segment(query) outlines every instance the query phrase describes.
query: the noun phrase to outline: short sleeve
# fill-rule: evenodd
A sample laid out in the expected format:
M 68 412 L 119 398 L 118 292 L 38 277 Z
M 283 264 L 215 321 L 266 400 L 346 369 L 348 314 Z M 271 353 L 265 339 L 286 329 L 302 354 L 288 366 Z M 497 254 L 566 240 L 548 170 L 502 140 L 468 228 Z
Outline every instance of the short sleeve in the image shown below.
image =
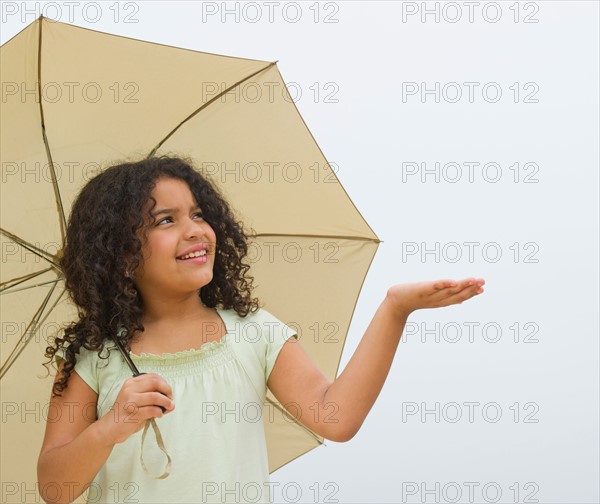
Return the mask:
M 79 348 L 79 354 L 76 355 L 76 361 L 74 369 L 81 378 L 97 393 L 99 392 L 99 384 L 97 366 L 97 360 L 98 356 L 96 352 L 90 351 L 83 347 Z M 58 367 L 60 360 L 64 360 L 66 352 L 66 348 L 59 348 L 55 354 L 55 359 Z
M 266 310 L 262 309 L 262 334 L 266 341 L 265 350 L 265 380 L 268 380 L 280 352 L 286 341 L 292 337 L 297 339 L 297 331 L 284 323 Z

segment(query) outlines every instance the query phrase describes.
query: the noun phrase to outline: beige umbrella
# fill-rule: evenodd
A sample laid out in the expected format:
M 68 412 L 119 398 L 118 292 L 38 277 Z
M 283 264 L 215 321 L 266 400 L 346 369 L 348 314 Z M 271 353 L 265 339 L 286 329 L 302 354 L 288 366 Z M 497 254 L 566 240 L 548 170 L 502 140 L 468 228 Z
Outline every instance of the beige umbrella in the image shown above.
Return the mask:
M 2 259 L 0 307 L 2 332 L 0 372 L 3 415 L 1 438 L 2 486 L 10 491 L 35 488 L 37 457 L 42 444 L 54 371 L 49 377 L 42 365 L 46 346 L 63 325 L 77 318 L 75 307 L 68 301 L 58 263 L 70 207 L 77 193 L 89 178 L 113 161 L 165 153 L 186 154 L 195 160 L 197 167 L 217 181 L 248 229 L 257 231 L 251 238 L 252 271 L 258 296 L 270 312 L 299 331 L 299 343 L 329 379 L 335 380 L 351 318 L 364 280 L 380 241 L 359 213 L 332 170 L 287 91 L 276 62 L 217 55 L 126 38 L 39 18 L 1 47 L 1 160 L 2 166 L 0 240 Z M 299 423 L 275 414 L 275 421 L 265 421 L 270 473 L 321 444 L 323 439 Z M 268 406 L 282 408 L 273 395 L 267 392 Z

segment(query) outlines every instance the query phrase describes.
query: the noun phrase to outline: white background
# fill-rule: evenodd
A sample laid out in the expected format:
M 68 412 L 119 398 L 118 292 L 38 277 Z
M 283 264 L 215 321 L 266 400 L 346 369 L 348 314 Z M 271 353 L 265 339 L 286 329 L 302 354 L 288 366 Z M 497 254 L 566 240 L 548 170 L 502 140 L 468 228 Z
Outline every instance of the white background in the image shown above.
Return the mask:
M 97 30 L 206 52 L 276 61 L 285 80 L 303 93 L 295 102 L 328 160 L 338 166 L 338 177 L 360 211 L 382 241 L 359 298 L 339 372 L 343 371 L 389 286 L 396 283 L 474 276 L 486 279 L 485 293 L 461 305 L 413 313 L 384 388 L 358 434 L 348 443 L 329 442 L 283 467 L 270 477 L 289 491 L 275 490 L 276 502 L 293 502 L 299 488 L 302 502 L 495 502 L 598 503 L 598 423 L 598 145 L 599 127 L 598 70 L 598 3 L 594 1 L 478 2 L 469 21 L 469 2 L 398 2 L 394 1 L 274 2 L 270 23 L 268 4 L 237 2 L 73 2 L 7 2 L 2 2 L 2 44 L 41 14 Z M 402 96 L 403 82 L 440 90 L 439 103 L 434 94 Z M 402 168 L 406 162 L 424 163 L 433 171 L 424 181 Z M 482 165 L 495 162 L 503 169 L 499 181 L 484 180 Z M 434 176 L 436 162 L 461 165 L 462 179 L 452 182 L 457 173 L 451 165 Z M 437 246 L 441 254 L 421 257 L 420 250 Z M 434 409 L 438 403 L 440 415 L 419 416 L 423 408 Z M 466 162 L 478 163 L 471 182 Z M 463 82 L 475 82 L 472 101 Z M 415 256 L 403 253 L 413 244 L 420 248 Z M 419 414 L 402 416 L 414 402 Z M 471 423 L 467 402 L 477 403 Z M 472 261 L 465 242 L 475 242 Z M 494 423 L 494 402 L 503 415 Z M 453 103 L 457 87 L 461 87 L 463 98 Z M 453 423 L 458 410 L 449 403 L 457 403 L 463 416 Z M 469 341 L 468 323 L 474 324 L 473 341 Z M 514 164 L 519 163 L 519 178 L 516 182 Z M 423 7 L 433 12 L 421 18 Z M 493 103 L 498 87 L 502 98 Z M 535 342 L 522 342 L 531 333 Z M 422 324 L 433 331 L 425 336 Z

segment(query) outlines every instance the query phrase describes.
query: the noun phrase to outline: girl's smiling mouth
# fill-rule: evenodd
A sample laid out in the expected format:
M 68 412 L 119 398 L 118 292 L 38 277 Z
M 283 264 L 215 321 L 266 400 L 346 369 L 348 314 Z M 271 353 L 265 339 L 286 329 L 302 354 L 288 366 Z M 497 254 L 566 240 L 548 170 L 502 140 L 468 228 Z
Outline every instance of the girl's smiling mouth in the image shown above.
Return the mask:
M 177 257 L 177 259 L 185 260 L 186 259 L 190 259 L 195 257 L 199 257 L 207 255 L 207 251 L 208 250 L 204 249 L 203 250 L 199 250 Z
M 207 250 L 200 250 L 202 251 L 197 251 L 190 254 L 184 255 L 186 256 L 177 257 L 176 260 L 182 262 L 186 262 L 198 264 L 206 263 L 208 259 L 208 254 Z

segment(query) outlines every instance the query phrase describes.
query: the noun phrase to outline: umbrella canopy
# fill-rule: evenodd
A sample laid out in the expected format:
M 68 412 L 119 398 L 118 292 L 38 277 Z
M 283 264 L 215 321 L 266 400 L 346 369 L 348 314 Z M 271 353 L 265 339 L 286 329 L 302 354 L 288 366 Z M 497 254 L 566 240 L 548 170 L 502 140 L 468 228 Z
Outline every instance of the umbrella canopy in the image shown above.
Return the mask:
M 256 286 L 255 295 L 264 302 L 265 308 L 298 331 L 299 343 L 331 381 L 336 377 L 353 310 L 379 240 L 349 198 L 314 139 L 291 98 L 275 62 L 233 57 L 189 50 L 112 35 L 54 21 L 40 17 L 1 47 L 1 160 L 2 166 L 0 242 L 2 257 L 0 308 L 2 323 L 0 383 L 3 407 L 1 440 L 2 485 L 35 488 L 36 465 L 43 438 L 53 377 L 43 367 L 45 347 L 64 325 L 77 319 L 77 311 L 67 298 L 58 264 L 71 205 L 82 186 L 107 164 L 155 154 L 181 154 L 194 158 L 197 168 L 215 180 L 248 229 L 252 229 L 250 261 Z M 276 414 L 275 421 L 265 421 L 270 473 L 322 443 L 323 439 L 300 424 Z M 266 396 L 270 406 L 283 408 L 269 391 Z

